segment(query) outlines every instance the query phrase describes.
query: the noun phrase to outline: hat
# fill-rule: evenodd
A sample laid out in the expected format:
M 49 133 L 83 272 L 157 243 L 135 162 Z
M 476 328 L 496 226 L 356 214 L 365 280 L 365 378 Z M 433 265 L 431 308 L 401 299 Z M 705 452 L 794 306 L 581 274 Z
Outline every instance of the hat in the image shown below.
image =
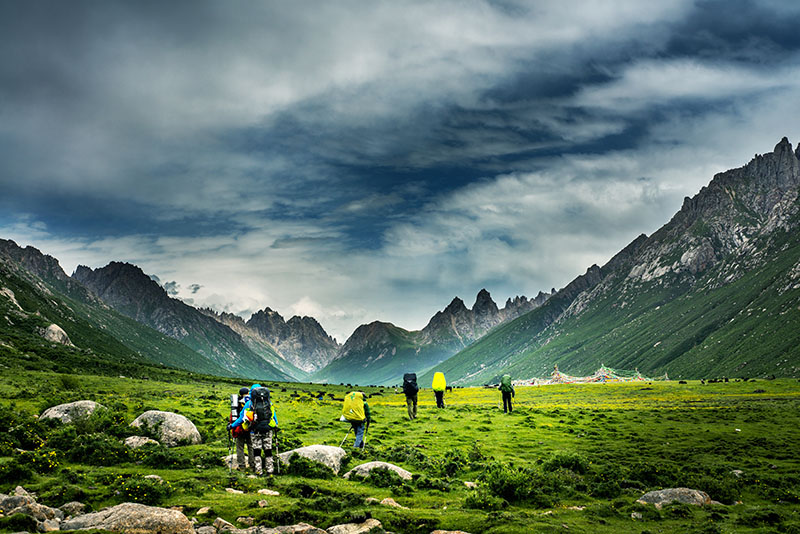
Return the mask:
M 248 394 L 249 393 L 249 389 L 246 387 L 241 387 L 239 391 L 239 396 L 244 396 Z

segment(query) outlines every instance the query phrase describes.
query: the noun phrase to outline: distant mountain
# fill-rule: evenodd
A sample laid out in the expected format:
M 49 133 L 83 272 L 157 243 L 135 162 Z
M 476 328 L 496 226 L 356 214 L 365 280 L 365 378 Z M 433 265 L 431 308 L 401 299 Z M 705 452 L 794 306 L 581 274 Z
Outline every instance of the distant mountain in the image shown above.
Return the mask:
M 56 259 L 32 247 L 20 247 L 12 241 L 0 239 L 0 355 L 15 360 L 21 360 L 33 368 L 51 370 L 62 373 L 81 372 L 89 365 L 96 371 L 116 371 L 138 376 L 142 364 L 155 363 L 220 376 L 231 375 L 228 371 L 212 363 L 179 342 L 118 313 L 104 304 L 81 284 L 64 273 Z M 66 334 L 69 342 L 62 344 L 44 337 L 48 329 L 55 329 L 53 325 Z
M 261 338 L 274 346 L 287 361 L 306 372 L 313 372 L 326 366 L 338 353 L 340 346 L 334 338 L 328 335 L 320 324 L 312 317 L 293 316 L 287 323 L 279 313 L 268 308 L 251 315 L 245 326 L 258 334 Z
M 270 347 L 264 347 L 265 354 L 256 353 L 241 336 L 228 326 L 177 299 L 170 298 L 166 291 L 136 266 L 126 263 L 113 262 L 105 267 L 94 270 L 84 266 L 79 266 L 72 277 L 86 286 L 107 304 L 119 312 L 166 335 L 179 341 L 211 362 L 236 376 L 249 377 L 254 379 L 291 380 L 290 374 L 281 370 L 270 361 L 281 357 Z
M 415 372 L 419 374 L 468 346 L 500 323 L 536 308 L 546 301 L 550 294 L 540 293 L 536 298 L 528 300 L 525 296 L 507 300 L 505 308 L 499 309 L 487 290 L 483 289 L 478 294 L 472 309 L 468 309 L 460 298 L 456 297 L 444 310 L 436 313 L 421 331 L 408 331 L 390 323 L 377 321 L 358 327 L 341 348 L 337 357 L 325 367 L 312 375 L 314 381 L 340 382 L 364 384 L 392 384 L 401 382 L 403 372 Z
M 434 369 L 443 371 L 451 382 L 463 384 L 494 382 L 505 371 L 517 378 L 549 375 L 556 363 L 567 374 L 588 374 L 603 364 L 653 375 L 667 373 L 672 377 L 751 376 L 800 376 L 800 155 L 785 137 L 770 154 L 758 155 L 746 166 L 719 174 L 693 198 L 686 198 L 680 211 L 651 237 L 640 236 L 602 267 L 593 266 L 537 309 L 501 326 Z

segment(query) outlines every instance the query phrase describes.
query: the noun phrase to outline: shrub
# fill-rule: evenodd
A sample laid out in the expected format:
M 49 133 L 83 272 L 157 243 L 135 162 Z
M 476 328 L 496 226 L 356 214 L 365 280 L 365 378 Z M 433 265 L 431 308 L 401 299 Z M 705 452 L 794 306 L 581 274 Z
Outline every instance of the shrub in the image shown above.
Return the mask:
M 49 473 L 54 471 L 59 467 L 60 463 L 57 452 L 53 450 L 40 448 L 33 451 L 24 451 L 20 453 L 19 462 L 24 465 L 28 466 L 34 471 L 38 473 Z
M 24 531 L 31 532 L 37 532 L 38 528 L 37 521 L 32 516 L 19 513 L 8 517 L 0 517 L 0 530 L 8 532 L 20 532 Z
M 588 460 L 584 457 L 576 453 L 565 453 L 561 452 L 554 455 L 543 463 L 542 468 L 546 471 L 554 471 L 560 469 L 566 469 L 578 474 L 586 474 L 589 463 Z
M 440 491 L 445 492 L 449 492 L 451 488 L 449 482 L 440 478 L 430 478 L 423 475 L 416 478 L 414 482 L 418 489 L 431 489 Z
M 477 509 L 487 511 L 499 510 L 506 507 L 509 504 L 504 500 L 491 494 L 486 488 L 480 488 L 469 493 L 465 500 L 464 505 L 467 508 Z
M 72 461 L 92 465 L 109 466 L 124 462 L 129 460 L 129 449 L 117 440 L 100 433 L 92 433 L 94 434 L 81 435 L 77 436 L 73 445 L 67 453 L 68 458 Z
M 353 478 L 360 479 L 365 483 L 378 487 L 387 487 L 400 486 L 404 484 L 404 480 L 395 472 L 389 469 L 381 468 L 372 469 L 366 477 L 359 477 L 353 474 Z
M 137 463 L 151 467 L 168 468 L 181 469 L 191 467 L 192 463 L 190 459 L 182 457 L 160 444 L 149 443 L 129 452 L 130 458 Z
M 5 483 L 13 483 L 28 480 L 33 476 L 33 471 L 30 466 L 24 464 L 18 461 L 13 460 L 0 466 L 0 479 Z
M 152 505 L 156 505 L 160 503 L 173 492 L 173 488 L 169 482 L 146 478 L 142 476 L 137 475 L 126 478 L 124 477 L 118 477 L 114 487 L 115 491 L 123 501 L 131 501 L 144 504 Z
M 294 452 L 290 457 L 288 467 L 282 467 L 284 473 L 301 477 L 323 479 L 330 479 L 335 477 L 334 472 L 328 466 L 301 456 Z

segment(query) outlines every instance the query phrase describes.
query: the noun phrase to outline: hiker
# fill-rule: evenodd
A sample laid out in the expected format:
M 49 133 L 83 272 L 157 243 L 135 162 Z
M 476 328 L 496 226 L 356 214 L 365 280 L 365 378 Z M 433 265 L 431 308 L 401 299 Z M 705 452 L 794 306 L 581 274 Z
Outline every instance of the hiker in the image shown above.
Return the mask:
M 446 381 L 443 372 L 436 372 L 433 377 L 432 386 L 435 396 L 437 408 L 445 408 L 444 399 L 444 394 L 446 387 Z
M 250 389 L 250 399 L 246 402 L 240 415 L 235 422 L 230 425 L 231 429 L 241 426 L 250 431 L 254 458 L 255 473 L 261 476 L 265 471 L 268 476 L 274 474 L 275 462 L 273 455 L 273 441 L 275 433 L 278 429 L 277 417 L 275 407 L 271 403 L 269 389 L 258 384 L 254 384 Z M 262 460 L 262 451 L 265 455 Z
M 371 420 L 369 406 L 367 403 L 363 392 L 355 391 L 345 395 L 341 419 L 350 422 L 355 435 L 354 448 L 364 448 L 364 437 L 365 431 L 368 427 Z
M 417 414 L 418 394 L 419 388 L 417 384 L 417 378 L 415 373 L 405 373 L 403 379 L 403 392 L 406 397 L 407 409 L 409 420 L 413 420 L 416 418 Z
M 237 465 L 239 470 L 254 469 L 254 455 L 252 441 L 250 432 L 243 429 L 241 425 L 232 430 L 232 436 L 235 440 Z M 234 420 L 238 418 L 238 414 L 243 413 L 245 404 L 250 400 L 249 390 L 246 386 L 239 389 L 238 400 L 238 407 L 237 416 Z M 247 463 L 245 468 L 244 450 L 245 444 L 247 447 Z
M 509 374 L 504 374 L 501 379 L 501 382 L 499 388 L 502 394 L 503 406 L 504 413 L 509 413 L 513 412 L 512 403 L 511 399 L 515 396 L 515 390 L 512 384 L 511 377 Z

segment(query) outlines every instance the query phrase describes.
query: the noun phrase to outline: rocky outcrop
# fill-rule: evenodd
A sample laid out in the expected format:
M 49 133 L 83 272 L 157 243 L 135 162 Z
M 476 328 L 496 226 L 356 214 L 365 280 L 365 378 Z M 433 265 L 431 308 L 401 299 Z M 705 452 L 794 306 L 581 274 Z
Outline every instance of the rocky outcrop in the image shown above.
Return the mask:
M 143 413 L 132 422 L 130 426 L 137 428 L 143 427 L 154 433 L 158 438 L 159 442 L 168 447 L 173 447 L 178 445 L 197 444 L 201 443 L 201 437 L 195 425 L 186 417 L 175 413 L 155 410 L 151 410 Z
M 272 527 L 254 526 L 244 529 L 239 529 L 230 523 L 219 518 L 214 521 L 214 527 L 210 527 L 215 533 L 246 534 L 327 534 L 326 531 L 318 528 L 306 523 L 300 523 L 293 525 Z M 378 534 L 377 531 L 372 534 Z
M 308 372 L 312 372 L 322 368 L 336 356 L 340 348 L 339 343 L 332 337 L 327 334 L 323 328 L 314 318 L 306 316 L 294 316 L 287 321 L 277 312 L 269 308 L 265 309 L 256 313 L 247 321 L 246 326 L 277 349 L 285 359 L 297 367 Z
M 40 415 L 40 419 L 58 419 L 63 423 L 68 424 L 72 422 L 76 419 L 90 416 L 96 409 L 105 409 L 105 406 L 90 400 L 82 400 L 74 402 L 58 405 L 47 409 Z
M 663 505 L 675 502 L 699 506 L 705 506 L 719 503 L 711 500 L 708 494 L 702 491 L 686 488 L 668 488 L 649 492 L 645 494 L 637 500 L 638 503 L 647 504 L 652 504 L 659 510 Z
M 386 531 L 382 528 L 382 524 L 376 519 L 371 518 L 361 523 L 352 523 L 332 526 L 327 529 L 327 534 L 385 534 Z
M 339 473 L 343 461 L 347 454 L 345 450 L 339 447 L 322 445 L 313 445 L 292 450 L 279 454 L 279 458 L 283 463 L 288 465 L 293 454 L 297 454 L 308 459 L 322 464 L 330 468 L 335 474 Z
M 64 512 L 58 509 L 45 506 L 37 503 L 35 498 L 32 495 L 18 487 L 14 495 L 6 495 L 0 494 L 0 509 L 7 516 L 11 516 L 16 514 L 20 514 L 31 517 L 35 522 L 39 531 L 47 532 L 61 529 L 61 523 L 64 518 Z
M 355 475 L 359 477 L 365 477 L 369 475 L 372 470 L 379 469 L 384 469 L 392 471 L 399 475 L 404 480 L 412 480 L 412 474 L 408 471 L 398 466 L 389 463 L 377 461 L 373 461 L 357 466 L 345 474 L 343 478 L 348 479 Z
M 184 514 L 176 510 L 155 507 L 134 503 L 124 503 L 119 505 L 96 512 L 79 516 L 75 518 L 65 521 L 61 525 L 61 530 L 78 530 L 99 529 L 128 534 L 194 534 L 194 529 L 192 524 Z
M 66 332 L 59 326 L 55 324 L 51 324 L 44 330 L 43 337 L 47 340 L 52 342 L 69 346 L 74 346 Z

